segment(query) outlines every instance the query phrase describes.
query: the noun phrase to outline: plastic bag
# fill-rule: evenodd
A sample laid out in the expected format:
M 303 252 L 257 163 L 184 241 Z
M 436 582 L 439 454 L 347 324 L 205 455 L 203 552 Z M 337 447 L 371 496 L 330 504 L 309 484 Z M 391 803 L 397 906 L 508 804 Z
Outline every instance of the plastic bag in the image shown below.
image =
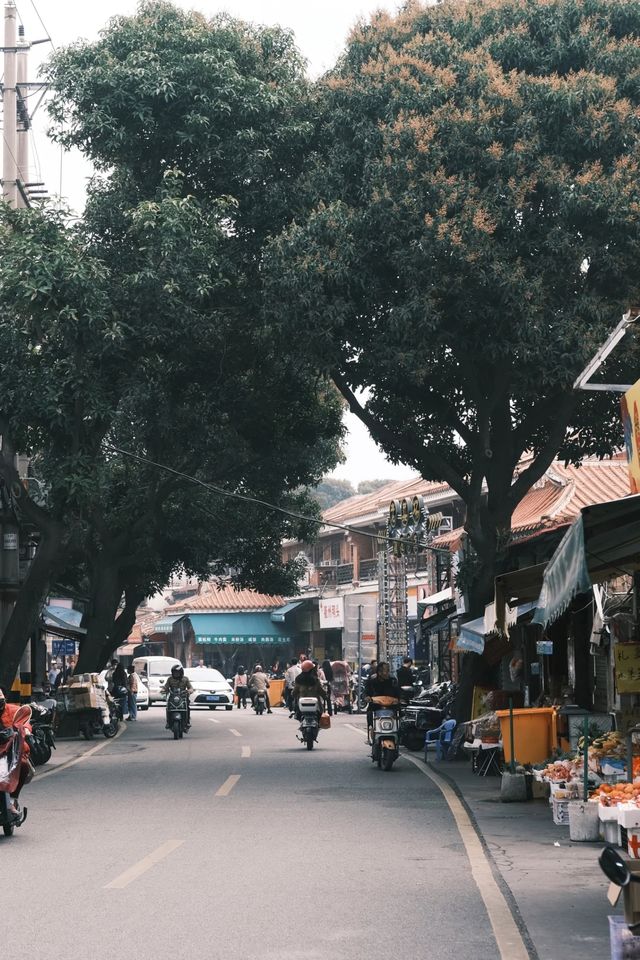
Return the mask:
M 325 712 L 320 716 L 319 725 L 320 729 L 329 729 L 331 726 L 331 719 L 329 714 Z

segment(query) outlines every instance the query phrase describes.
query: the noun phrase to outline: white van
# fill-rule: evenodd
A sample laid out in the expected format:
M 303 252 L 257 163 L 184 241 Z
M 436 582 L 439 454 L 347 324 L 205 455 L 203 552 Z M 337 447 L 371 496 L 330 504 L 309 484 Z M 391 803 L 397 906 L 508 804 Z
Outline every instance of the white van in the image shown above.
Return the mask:
M 149 703 L 164 701 L 165 697 L 162 691 L 165 682 L 170 675 L 173 666 L 183 666 L 177 658 L 163 656 L 146 656 L 133 659 L 133 665 L 137 673 L 145 682 L 149 692 Z

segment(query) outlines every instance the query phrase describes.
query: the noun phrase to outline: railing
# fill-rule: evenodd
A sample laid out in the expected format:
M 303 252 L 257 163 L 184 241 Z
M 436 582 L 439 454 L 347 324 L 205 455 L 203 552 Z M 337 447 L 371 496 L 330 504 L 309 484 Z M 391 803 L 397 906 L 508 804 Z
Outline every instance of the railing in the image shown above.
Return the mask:
M 378 577 L 378 561 L 376 557 L 371 559 L 361 560 L 359 566 L 359 575 L 361 581 L 368 580 L 376 580 Z
M 353 579 L 353 564 L 343 564 L 336 567 L 336 579 L 338 584 L 342 584 L 351 583 Z

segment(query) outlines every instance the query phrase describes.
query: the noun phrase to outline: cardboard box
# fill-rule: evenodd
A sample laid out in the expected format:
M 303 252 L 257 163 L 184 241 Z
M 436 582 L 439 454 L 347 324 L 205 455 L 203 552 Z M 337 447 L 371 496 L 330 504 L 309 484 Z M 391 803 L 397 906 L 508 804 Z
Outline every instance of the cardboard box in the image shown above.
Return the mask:
M 103 688 L 90 685 L 86 685 L 74 684 L 69 686 L 60 687 L 58 695 L 58 702 L 67 713 L 72 713 L 87 709 L 103 709 L 106 705 L 106 698 Z

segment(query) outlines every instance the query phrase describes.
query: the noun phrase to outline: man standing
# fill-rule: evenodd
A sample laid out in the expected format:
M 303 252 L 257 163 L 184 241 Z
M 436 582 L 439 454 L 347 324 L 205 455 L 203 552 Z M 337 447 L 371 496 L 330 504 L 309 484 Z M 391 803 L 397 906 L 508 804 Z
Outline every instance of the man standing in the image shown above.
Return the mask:
M 293 715 L 293 702 L 292 697 L 296 678 L 301 673 L 301 668 L 296 657 L 296 659 L 291 660 L 288 668 L 285 673 L 285 703 L 291 715 Z
M 129 668 L 129 674 L 127 684 L 127 690 L 129 714 L 128 721 L 137 721 L 137 695 L 139 688 L 139 680 L 134 666 L 132 664 Z

